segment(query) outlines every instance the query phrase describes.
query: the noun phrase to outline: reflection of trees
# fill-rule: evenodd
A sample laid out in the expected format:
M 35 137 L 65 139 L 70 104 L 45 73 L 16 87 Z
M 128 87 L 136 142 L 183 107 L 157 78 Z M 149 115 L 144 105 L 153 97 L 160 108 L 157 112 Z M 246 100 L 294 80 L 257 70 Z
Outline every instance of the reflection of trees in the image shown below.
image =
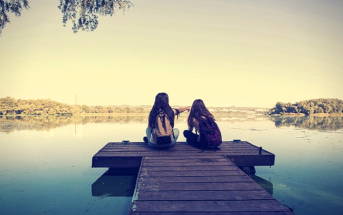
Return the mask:
M 7 23 L 10 23 L 10 21 L 8 17 L 7 12 L 14 13 L 16 17 L 17 16 L 20 16 L 23 9 L 28 9 L 29 7 L 29 2 L 26 0 L 0 0 L 0 36 L 1 34 L 3 29 Z
M 53 129 L 59 127 L 66 126 L 70 124 L 76 124 L 99 123 L 118 123 L 122 124 L 133 123 L 148 123 L 147 116 L 0 116 L 0 132 L 9 133 L 16 130 L 36 130 L 40 131 Z
M 337 130 L 343 128 L 343 118 L 342 116 L 330 117 L 319 117 L 311 116 L 309 117 L 274 117 L 270 118 L 275 122 L 275 127 L 292 126 L 312 130 Z
M 129 115 L 115 116 L 102 115 L 94 116 L 60 116 L 50 115 L 28 116 L 27 115 L 7 116 L 9 115 L 3 116 L 0 115 L 0 132 L 9 133 L 18 130 L 30 130 L 47 131 L 59 127 L 66 126 L 70 124 L 76 124 L 99 123 L 115 123 L 122 124 L 139 123 L 148 124 L 148 115 L 138 116 L 127 116 Z M 237 117 L 228 118 L 230 117 L 221 118 L 222 116 L 214 115 L 217 121 L 233 122 L 254 121 L 257 119 L 253 119 L 244 117 L 240 118 L 236 116 Z M 187 123 L 188 114 L 182 113 L 179 117 L 174 120 L 179 123 Z M 268 120 L 265 117 L 264 120 Z
M 66 23 L 70 20 L 73 24 L 72 28 L 75 34 L 80 29 L 88 31 L 92 31 L 96 29 L 98 24 L 98 15 L 104 16 L 108 15 L 112 16 L 117 10 L 122 10 L 124 11 L 134 5 L 129 0 L 60 0 L 60 4 L 58 7 L 61 11 L 64 17 L 62 18 L 64 26 L 66 26 Z

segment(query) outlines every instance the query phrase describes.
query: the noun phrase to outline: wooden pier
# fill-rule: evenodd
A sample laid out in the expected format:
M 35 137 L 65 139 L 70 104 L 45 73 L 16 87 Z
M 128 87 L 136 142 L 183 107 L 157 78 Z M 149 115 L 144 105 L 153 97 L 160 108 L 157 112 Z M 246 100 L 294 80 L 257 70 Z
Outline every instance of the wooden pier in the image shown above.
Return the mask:
M 248 175 L 254 166 L 269 166 L 274 165 L 275 155 L 271 153 L 244 141 L 237 142 L 226 141 L 220 146 L 221 150 L 202 150 L 194 148 L 185 143 L 179 143 L 173 148 L 166 150 L 150 148 L 146 143 L 109 143 L 93 156 L 92 167 L 125 168 L 139 168 L 135 191 L 129 214 L 134 215 L 152 215 L 163 214 L 167 215 L 180 214 L 203 214 L 262 215 L 289 215 L 293 214 L 288 208 L 280 203 L 252 179 Z

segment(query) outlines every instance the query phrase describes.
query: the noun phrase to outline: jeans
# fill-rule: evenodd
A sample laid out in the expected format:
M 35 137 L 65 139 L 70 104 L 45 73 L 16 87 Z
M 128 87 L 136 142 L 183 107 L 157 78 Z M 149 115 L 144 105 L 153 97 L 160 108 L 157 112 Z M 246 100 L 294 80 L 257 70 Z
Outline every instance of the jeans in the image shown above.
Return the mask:
M 147 127 L 146 132 L 147 137 L 149 146 L 153 148 L 170 148 L 174 146 L 175 145 L 180 132 L 178 128 L 173 128 L 174 139 L 173 142 L 166 146 L 159 146 L 155 144 L 150 142 L 152 128 L 151 127 Z

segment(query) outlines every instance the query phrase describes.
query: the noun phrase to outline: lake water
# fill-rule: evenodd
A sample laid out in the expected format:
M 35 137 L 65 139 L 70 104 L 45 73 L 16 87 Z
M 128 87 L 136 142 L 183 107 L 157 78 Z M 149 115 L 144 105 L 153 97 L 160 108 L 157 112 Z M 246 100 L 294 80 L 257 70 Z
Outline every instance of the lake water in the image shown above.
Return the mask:
M 0 118 L 0 215 L 29 214 L 103 214 L 126 214 L 131 201 L 132 183 L 135 179 L 135 174 L 103 174 L 108 170 L 103 168 L 91 168 L 92 156 L 108 142 L 125 140 L 136 141 L 142 141 L 147 123 L 147 117 L 48 117 Z M 271 167 L 256 167 L 256 175 L 268 184 L 268 190 L 277 200 L 293 209 L 296 215 L 343 214 L 343 130 L 342 117 L 308 118 L 237 118 L 225 117 L 218 117 L 218 124 L 222 132 L 223 140 L 241 139 L 251 143 L 275 154 L 275 165 Z M 180 117 L 175 126 L 182 130 L 186 129 L 185 117 Z M 180 137 L 179 141 L 185 141 L 185 137 Z

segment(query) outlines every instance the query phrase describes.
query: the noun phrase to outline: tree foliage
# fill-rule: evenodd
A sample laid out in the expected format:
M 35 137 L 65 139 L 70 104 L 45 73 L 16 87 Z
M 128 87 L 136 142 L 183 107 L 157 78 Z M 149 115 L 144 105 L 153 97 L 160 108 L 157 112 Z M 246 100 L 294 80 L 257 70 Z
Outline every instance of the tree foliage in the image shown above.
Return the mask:
M 63 15 L 62 21 L 64 26 L 66 26 L 67 21 L 71 21 L 72 23 L 74 33 L 76 33 L 80 30 L 92 31 L 96 29 L 98 25 L 98 15 L 104 16 L 108 15 L 112 16 L 118 10 L 122 10 L 124 11 L 134 5 L 128 0 L 60 0 L 60 3 L 58 7 L 61 11 Z
M 108 15 L 113 16 L 116 11 L 120 10 L 124 11 L 132 7 L 133 5 L 130 0 L 60 0 L 58 7 L 61 11 L 63 15 L 62 20 L 63 26 L 66 26 L 67 22 L 70 21 L 72 22 L 72 30 L 76 33 L 80 30 L 93 31 L 97 28 L 98 24 L 98 16 L 106 16 Z M 29 0 L 0 0 L 0 36 L 7 23 L 11 23 L 7 13 L 13 13 L 17 16 L 20 16 L 24 8 L 25 9 L 29 9 Z
M 17 16 L 20 16 L 24 8 L 25 9 L 29 9 L 29 4 L 28 0 L 0 0 L 0 36 L 3 30 L 7 23 L 10 23 L 10 20 L 7 13 L 14 13 L 16 17 Z
M 0 115 L 62 115 L 66 116 L 69 115 L 90 114 L 94 113 L 95 114 L 125 113 L 149 113 L 151 109 L 151 106 L 98 106 L 76 105 L 70 105 L 50 100 L 51 99 L 40 99 L 34 100 L 30 99 L 28 100 L 16 99 L 9 97 L 0 98 Z
M 317 113 L 342 114 L 343 112 L 343 100 L 335 99 L 314 99 L 310 100 L 307 100 L 298 102 L 294 104 L 288 103 L 277 102 L 275 106 L 275 107 L 270 110 L 270 114 L 275 114 L 298 113 L 302 113 L 306 115 L 316 114 Z

